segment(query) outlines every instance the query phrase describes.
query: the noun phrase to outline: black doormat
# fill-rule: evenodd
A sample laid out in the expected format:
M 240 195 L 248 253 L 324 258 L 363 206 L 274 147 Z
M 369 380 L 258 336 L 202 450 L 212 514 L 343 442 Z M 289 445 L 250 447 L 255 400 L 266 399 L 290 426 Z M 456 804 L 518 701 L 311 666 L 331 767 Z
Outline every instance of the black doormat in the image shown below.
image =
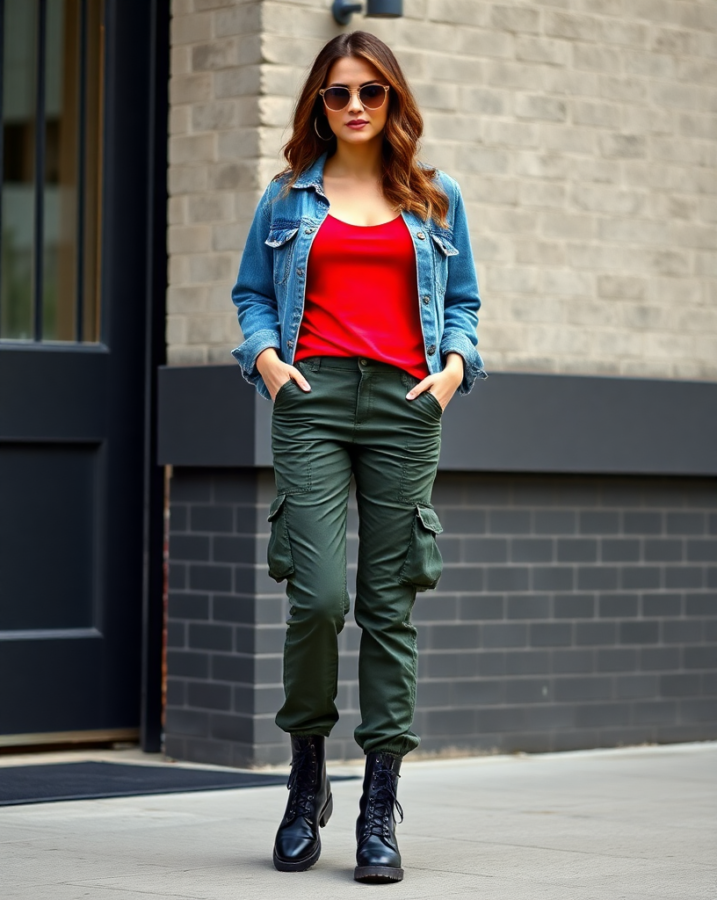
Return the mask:
M 0 806 L 6 806 L 61 801 L 244 788 L 287 784 L 287 776 L 283 775 L 184 768 L 172 766 L 153 766 L 86 761 L 81 762 L 4 767 L 0 767 Z M 351 780 L 358 776 L 332 776 L 332 781 Z

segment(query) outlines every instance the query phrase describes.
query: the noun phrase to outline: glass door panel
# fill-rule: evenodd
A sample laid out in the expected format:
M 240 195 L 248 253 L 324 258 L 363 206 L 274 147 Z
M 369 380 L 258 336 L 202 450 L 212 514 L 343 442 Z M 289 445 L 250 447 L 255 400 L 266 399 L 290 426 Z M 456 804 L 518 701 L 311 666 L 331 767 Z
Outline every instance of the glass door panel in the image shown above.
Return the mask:
M 33 250 L 35 194 L 35 125 L 37 53 L 37 11 L 35 3 L 18 0 L 6 0 L 4 7 L 2 89 L 3 135 L 2 145 L 3 175 L 0 212 L 2 229 L 2 251 L 0 257 L 0 337 L 18 340 L 31 340 L 33 333 Z
M 0 261 L 0 340 L 95 342 L 99 339 L 99 283 L 102 55 L 102 0 L 0 0 L 3 40 L 2 139 L 3 177 L 0 211 L 2 254 Z

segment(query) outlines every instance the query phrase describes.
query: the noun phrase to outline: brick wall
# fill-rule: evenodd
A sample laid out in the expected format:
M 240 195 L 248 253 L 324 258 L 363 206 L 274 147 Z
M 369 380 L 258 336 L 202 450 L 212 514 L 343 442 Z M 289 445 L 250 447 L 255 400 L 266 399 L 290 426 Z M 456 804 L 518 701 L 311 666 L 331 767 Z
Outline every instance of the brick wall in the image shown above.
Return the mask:
M 717 371 L 717 7 L 712 0 L 512 0 L 404 0 L 405 18 L 389 22 L 354 16 L 350 27 L 375 31 L 395 48 L 419 98 L 427 121 L 423 156 L 459 179 L 466 197 L 485 305 L 481 323 L 481 344 L 489 369 L 716 379 Z M 259 190 L 277 170 L 295 93 L 315 52 L 339 30 L 330 16 L 328 0 L 173 0 L 171 88 L 169 358 L 173 364 L 223 362 L 240 337 L 228 296 Z
M 438 591 L 419 595 L 413 616 L 419 628 L 419 680 L 416 728 L 423 740 L 421 752 L 551 750 L 717 738 L 717 486 L 707 480 L 582 477 L 495 476 L 439 473 L 433 500 L 446 529 L 439 542 L 446 564 Z M 171 492 L 167 753 L 181 758 L 238 765 L 285 761 L 288 742 L 272 721 L 282 699 L 281 658 L 287 611 L 282 588 L 266 575 L 267 510 L 275 492 L 270 472 L 175 469 Z M 342 634 L 339 703 L 341 719 L 330 742 L 331 758 L 352 758 L 360 754 L 351 736 L 359 715 L 356 678 L 358 632 L 351 615 Z M 352 509 L 350 547 L 351 573 L 355 567 L 356 523 Z
M 232 361 L 229 352 L 240 340 L 229 295 L 239 257 L 262 186 L 262 121 L 261 102 L 262 66 L 261 3 L 226 0 L 172 0 L 168 193 L 169 198 L 167 329 L 169 363 L 194 364 Z

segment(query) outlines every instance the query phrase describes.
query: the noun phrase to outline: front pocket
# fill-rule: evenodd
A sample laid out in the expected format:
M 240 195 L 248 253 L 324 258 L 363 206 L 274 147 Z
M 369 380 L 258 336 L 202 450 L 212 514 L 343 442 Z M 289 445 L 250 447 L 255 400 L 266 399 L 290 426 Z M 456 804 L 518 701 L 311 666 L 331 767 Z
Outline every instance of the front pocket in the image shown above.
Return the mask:
M 285 383 L 281 385 L 274 398 L 274 406 L 278 403 L 283 394 L 287 393 L 290 385 L 294 384 L 293 379 L 289 378 Z
M 443 566 L 443 561 L 436 542 L 436 536 L 444 530 L 435 511 L 432 507 L 417 504 L 407 553 L 400 577 L 401 583 L 411 585 L 418 591 L 424 591 L 435 588 L 439 580 Z
M 268 546 L 267 557 L 270 576 L 279 583 L 294 573 L 294 565 L 286 517 L 286 494 L 279 494 L 271 505 L 268 520 L 271 524 L 271 532 Z
M 436 413 L 440 417 L 442 417 L 444 410 L 437 398 L 429 390 L 423 391 L 423 396 L 426 396 L 429 400 L 429 404 L 432 405 Z

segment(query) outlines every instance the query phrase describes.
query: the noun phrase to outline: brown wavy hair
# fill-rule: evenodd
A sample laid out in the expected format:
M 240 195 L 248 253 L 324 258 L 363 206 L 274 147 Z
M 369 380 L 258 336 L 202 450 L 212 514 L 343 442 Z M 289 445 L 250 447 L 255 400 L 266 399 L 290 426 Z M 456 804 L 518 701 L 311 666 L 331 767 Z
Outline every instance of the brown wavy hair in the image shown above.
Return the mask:
M 390 48 L 378 38 L 366 31 L 339 34 L 327 43 L 316 57 L 299 97 L 294 111 L 292 136 L 282 150 L 289 166 L 279 175 L 287 177 L 286 190 L 326 151 L 331 155 L 336 149 L 336 136 L 325 142 L 317 136 L 314 126 L 316 118 L 324 114 L 323 100 L 318 92 L 325 84 L 331 67 L 336 60 L 349 57 L 363 59 L 375 67 L 390 88 L 388 99 L 389 107 L 384 131 L 382 188 L 385 197 L 396 209 L 411 211 L 424 220 L 433 219 L 445 228 L 449 202 L 436 177 L 436 170 L 418 162 L 417 155 L 420 138 L 423 132 L 423 120 L 414 97 L 397 60 Z

